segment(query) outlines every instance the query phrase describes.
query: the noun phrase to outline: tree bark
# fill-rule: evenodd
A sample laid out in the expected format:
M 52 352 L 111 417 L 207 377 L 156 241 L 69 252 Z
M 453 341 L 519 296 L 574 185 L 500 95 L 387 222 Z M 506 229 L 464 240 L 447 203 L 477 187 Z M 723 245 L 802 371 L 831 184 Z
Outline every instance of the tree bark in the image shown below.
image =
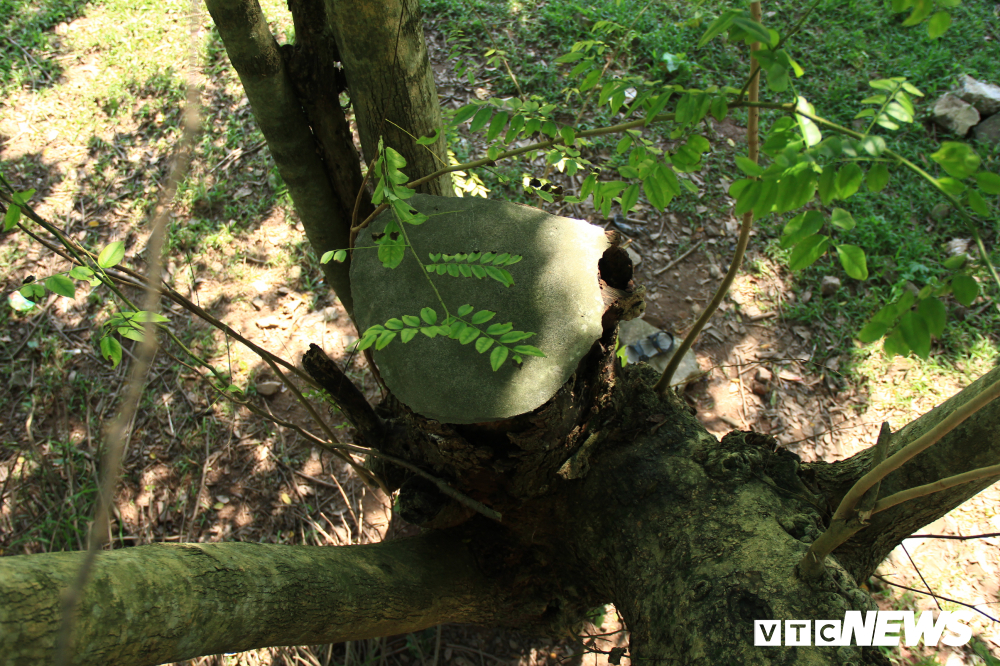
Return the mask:
M 645 365 L 618 373 L 612 394 L 584 399 L 603 408 L 573 412 L 594 436 L 589 449 L 580 443 L 578 428 L 551 447 L 576 460 L 582 473 L 534 475 L 524 468 L 498 492 L 496 466 L 458 482 L 460 490 L 478 489 L 480 498 L 501 497 L 507 502 L 503 525 L 476 516 L 449 530 L 431 530 L 418 538 L 369 546 L 330 548 L 229 544 L 138 547 L 102 554 L 79 611 L 76 663 L 144 664 L 271 645 L 323 643 L 413 631 L 442 622 L 505 624 L 546 632 L 570 625 L 589 606 L 613 601 L 631 632 L 630 658 L 684 664 L 884 664 L 876 648 L 758 648 L 752 642 L 753 619 L 842 619 L 846 610 L 874 610 L 870 595 L 859 588 L 869 564 L 916 528 L 960 504 L 996 478 L 972 483 L 898 507 L 896 517 L 879 518 L 825 561 L 826 575 L 812 582 L 798 577 L 795 567 L 824 526 L 839 495 L 866 471 L 867 452 L 833 465 L 804 465 L 767 435 L 737 431 L 716 442 L 675 394 L 660 398 L 652 389 L 658 376 Z M 59 553 L 0 559 L 0 650 L 12 664 L 44 663 L 55 640 L 59 596 L 72 579 L 81 554 Z M 1000 460 L 1000 400 L 994 401 L 928 452 L 910 462 L 889 485 L 921 482 Z M 467 464 L 469 447 L 485 443 L 477 429 L 449 430 L 442 424 L 432 439 L 441 443 L 439 465 L 453 455 Z M 1000 367 L 946 403 L 903 429 L 897 447 L 1000 377 Z M 540 427 L 539 417 L 514 424 L 503 440 L 532 448 L 535 439 L 519 437 Z M 591 363 L 592 385 L 605 386 L 607 364 Z M 548 412 L 562 431 L 566 410 Z
M 377 157 L 377 147 L 380 136 L 406 159 L 407 165 L 403 170 L 411 180 L 426 176 L 447 164 L 444 132 L 433 145 L 422 146 L 415 143 L 415 138 L 431 136 L 442 127 L 440 107 L 424 38 L 421 13 L 418 0 L 325 0 L 332 21 L 331 26 L 342 57 L 365 159 L 370 166 Z M 442 196 L 453 196 L 450 175 L 445 175 L 418 187 L 417 192 Z
M 317 254 L 348 247 L 352 213 L 362 180 L 358 156 L 353 144 L 345 115 L 339 104 L 339 74 L 335 67 L 336 45 L 312 23 L 326 19 L 318 2 L 298 1 L 297 44 L 280 48 L 270 32 L 257 0 L 207 0 L 207 6 L 224 42 L 229 57 L 240 78 L 254 114 L 278 169 L 288 189 L 311 246 Z M 350 261 L 330 262 L 323 265 L 324 276 L 350 315 L 354 312 L 349 277 Z M 362 197 L 359 214 L 363 220 L 373 209 L 369 198 Z
M 519 598 L 502 581 L 484 577 L 460 534 L 431 533 L 418 537 L 373 545 L 338 547 L 285 546 L 249 543 L 151 545 L 100 553 L 82 599 L 73 639 L 73 664 L 135 666 L 183 660 L 207 654 L 241 651 L 267 646 L 320 644 L 412 632 L 446 622 L 522 623 L 545 611 L 545 603 L 526 595 Z M 60 595 L 74 582 L 84 551 L 0 558 L 0 663 L 9 666 L 54 664 L 55 641 L 61 618 Z

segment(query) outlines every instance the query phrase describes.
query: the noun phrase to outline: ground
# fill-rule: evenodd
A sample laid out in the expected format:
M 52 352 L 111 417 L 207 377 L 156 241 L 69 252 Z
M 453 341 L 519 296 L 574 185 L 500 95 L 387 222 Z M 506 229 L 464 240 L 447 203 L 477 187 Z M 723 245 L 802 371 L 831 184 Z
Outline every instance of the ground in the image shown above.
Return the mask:
M 89 6 L 52 25 L 51 68 L 11 88 L 0 106 L 0 171 L 18 189 L 35 188 L 35 210 L 77 240 L 97 249 L 123 239 L 134 266 L 147 238 L 144 224 L 168 165 L 183 95 L 156 52 L 182 63 L 188 35 L 181 3 L 167 2 L 166 9 L 125 12 L 113 3 Z M 956 354 L 930 360 L 887 359 L 876 349 L 851 342 L 841 309 L 862 287 L 849 283 L 827 296 L 803 287 L 768 248 L 762 229 L 756 232 L 743 270 L 719 312 L 693 348 L 706 375 L 685 392 L 713 435 L 747 427 L 771 435 L 806 460 L 840 460 L 872 444 L 883 419 L 896 429 L 965 386 L 997 362 L 995 334 Z M 246 540 L 327 545 L 374 542 L 413 531 L 392 516 L 387 497 L 366 490 L 347 465 L 313 447 L 296 431 L 272 426 L 245 409 L 220 400 L 196 369 L 177 363 L 178 348 L 168 344 L 156 359 L 141 410 L 132 424 L 110 539 L 116 548 L 166 540 Z M 312 342 L 349 367 L 349 374 L 374 402 L 380 394 L 362 359 L 344 353 L 357 336 L 339 303 L 329 295 L 233 73 L 202 16 L 206 63 L 199 71 L 205 107 L 203 136 L 190 177 L 172 206 L 168 274 L 173 286 L 264 348 L 296 362 Z M 81 548 L 90 514 L 103 427 L 112 419 L 127 376 L 128 359 L 115 369 L 99 356 L 93 325 L 112 311 L 104 294 L 90 295 L 81 283 L 73 300 L 51 295 L 32 311 L 0 313 L 0 355 L 12 359 L 10 379 L 0 393 L 0 555 Z M 620 229 L 642 259 L 636 279 L 648 289 L 647 321 L 682 336 L 709 298 L 732 253 L 737 226 L 724 177 L 707 170 L 689 175 L 704 194 L 690 208 L 662 213 L 643 205 L 617 224 L 585 205 L 535 203 L 553 212 Z M 541 664 L 563 662 L 580 653 L 579 637 L 543 642 L 513 633 L 449 627 L 420 634 L 337 646 L 275 649 L 192 663 L 336 663 L 348 661 Z M 969 541 L 912 539 L 895 553 L 879 570 L 887 580 L 980 606 L 995 616 L 999 609 L 997 537 Z M 170 328 L 193 350 L 229 372 L 257 408 L 311 431 L 317 427 L 262 361 L 218 332 L 171 307 Z M 502 72 L 485 67 L 472 88 L 456 73 L 444 23 L 430 19 L 427 43 L 445 108 L 459 108 L 473 95 L 488 99 Z M 0 239 L 5 295 L 31 276 L 44 279 L 69 265 L 20 233 Z M 1000 489 L 995 485 L 925 530 L 926 534 L 963 535 L 1000 532 Z M 610 607 L 587 627 L 600 651 L 625 643 L 623 628 Z M 743 140 L 744 128 L 729 120 L 706 127 L 706 135 L 725 152 Z M 885 587 L 879 601 L 886 608 L 932 608 L 930 598 Z M 547 169 L 542 161 L 523 168 L 571 189 L 581 181 Z M 976 633 L 1000 656 L 1000 633 L 980 618 Z M 969 656 L 940 650 L 939 663 L 974 663 Z M 352 435 L 334 409 L 325 413 L 345 441 Z M 804 319 L 789 314 L 810 301 L 821 314 Z M 462 151 L 477 155 L 475 135 L 463 134 Z M 607 663 L 604 655 L 586 654 L 575 663 Z M 967 314 L 973 320 L 991 305 L 984 301 Z M 896 654 L 909 664 L 923 655 Z

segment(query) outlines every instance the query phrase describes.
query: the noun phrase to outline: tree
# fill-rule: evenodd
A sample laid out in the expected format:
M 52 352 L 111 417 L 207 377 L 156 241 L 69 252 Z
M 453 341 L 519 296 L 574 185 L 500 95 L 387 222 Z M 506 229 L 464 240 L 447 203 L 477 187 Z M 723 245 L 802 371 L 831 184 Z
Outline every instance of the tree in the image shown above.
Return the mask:
M 488 422 L 442 423 L 415 412 L 393 396 L 374 409 L 317 347 L 303 361 L 312 379 L 331 394 L 358 430 L 357 443 L 370 448 L 372 472 L 392 491 L 400 487 L 399 514 L 428 529 L 419 537 L 376 545 L 324 549 L 235 543 L 162 545 L 116 551 L 99 556 L 78 608 L 74 663 L 148 664 L 269 645 L 331 642 L 413 631 L 445 622 L 476 622 L 554 632 L 599 603 L 615 602 L 632 633 L 629 658 L 696 663 L 879 663 L 878 651 L 847 646 L 762 650 L 753 646 L 753 619 L 835 619 L 848 610 L 871 610 L 871 598 L 859 586 L 902 539 L 1000 478 L 1000 367 L 897 433 L 884 432 L 879 444 L 842 463 L 805 465 L 763 434 L 735 431 L 718 443 L 649 369 L 617 366 L 614 345 L 617 323 L 635 314 L 631 268 L 611 238 L 598 269 L 605 293 L 596 340 L 565 372 L 571 378 L 536 412 Z M 418 140 L 440 129 L 416 3 L 291 2 L 299 44 L 278 48 L 254 0 L 211 0 L 209 7 L 315 250 L 324 255 L 354 245 L 353 233 L 378 243 L 364 223 L 377 209 L 359 193 L 365 186 L 340 104 L 341 63 L 356 114 L 371 178 L 397 215 L 411 215 L 398 173 L 407 164 L 411 186 L 432 195 L 447 192 L 447 181 L 426 155 L 442 156 L 442 135 L 426 151 Z M 74 582 L 82 554 L 58 553 L 0 559 L 0 651 L 11 664 L 51 661 L 59 622 L 60 594 Z M 358 321 L 362 303 L 353 303 L 351 262 L 327 262 L 327 280 Z M 392 331 L 447 325 L 421 311 L 421 322 L 362 329 L 372 348 L 392 349 Z M 379 254 L 392 258 L 394 238 L 383 228 Z M 745 31 L 755 31 L 752 18 L 736 15 Z M 564 146 L 573 143 L 573 129 L 559 134 Z

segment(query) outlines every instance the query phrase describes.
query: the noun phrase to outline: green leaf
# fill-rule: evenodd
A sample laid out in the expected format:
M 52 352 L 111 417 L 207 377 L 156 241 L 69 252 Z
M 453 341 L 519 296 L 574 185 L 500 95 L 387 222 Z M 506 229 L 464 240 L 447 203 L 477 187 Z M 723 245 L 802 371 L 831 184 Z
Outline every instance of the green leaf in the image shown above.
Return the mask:
M 935 13 L 931 16 L 927 26 L 928 34 L 931 39 L 936 39 L 942 36 L 950 26 L 951 22 L 951 16 L 949 12 L 941 10 Z
M 435 310 L 428 307 L 423 307 L 420 312 L 421 319 L 429 325 L 434 325 L 437 321 L 437 314 Z
M 741 14 L 740 10 L 731 9 L 726 11 L 712 22 L 708 27 L 698 42 L 698 48 L 702 47 L 712 39 L 728 29 L 735 18 Z
M 511 331 L 506 333 L 500 337 L 499 342 L 503 344 L 508 344 L 526 339 L 533 336 L 533 333 L 521 331 Z
M 509 114 L 505 111 L 499 111 L 492 119 L 486 135 L 486 140 L 491 141 L 495 139 L 505 127 L 509 118 Z
M 398 331 L 404 328 L 404 324 L 400 319 L 396 318 L 391 318 L 385 322 L 385 328 L 390 330 L 394 330 Z
M 533 356 L 542 357 L 547 356 L 539 348 L 529 345 L 519 345 L 512 348 L 515 353 Z
M 866 280 L 869 274 L 866 263 L 866 257 L 862 248 L 852 245 L 836 245 L 837 252 L 841 263 L 844 268 L 846 273 L 851 277 L 858 280 Z
M 513 324 L 509 322 L 504 324 L 494 324 L 489 327 L 486 331 L 488 335 L 493 335 L 493 336 L 505 334 L 513 329 Z
M 117 329 L 120 336 L 127 338 L 140 343 L 144 341 L 144 337 L 142 329 L 138 329 L 129 327 L 121 327 Z
M 167 323 L 168 319 L 164 316 L 157 313 L 146 311 L 139 311 L 133 316 L 132 321 L 143 323 L 149 322 L 158 323 Z
M 112 337 L 108 335 L 100 339 L 100 349 L 103 358 L 110 360 L 115 368 L 121 362 L 122 356 L 122 349 L 120 343 Z
M 935 182 L 943 191 L 955 197 L 959 197 L 966 191 L 967 187 L 964 183 L 959 180 L 949 177 L 943 177 L 935 180 Z
M 910 353 L 910 349 L 903 337 L 901 329 L 897 327 L 883 342 L 883 347 L 884 351 L 888 356 L 892 357 L 896 355 L 902 356 L 906 356 Z
M 13 204 L 7 207 L 4 220 L 4 232 L 7 232 L 16 227 L 21 215 L 21 210 L 19 206 Z
M 90 280 L 94 275 L 94 271 L 85 266 L 74 266 L 69 273 L 69 277 L 80 280 Z
M 491 311 L 485 310 L 480 310 L 473 315 L 471 322 L 472 324 L 477 325 L 482 324 L 490 320 L 494 317 L 496 313 Z
M 405 256 L 405 244 L 401 237 L 394 241 L 388 240 L 387 236 L 384 242 L 380 243 L 378 249 L 378 257 L 385 268 L 392 269 L 396 268 L 402 261 Z
M 728 191 L 729 196 L 738 200 L 744 189 L 754 182 L 752 179 L 739 179 L 732 183 Z
M 62 275 L 54 275 L 45 280 L 45 287 L 56 294 L 66 297 L 71 298 L 75 297 L 75 285 L 73 281 L 67 277 Z
M 435 338 L 438 334 L 438 326 L 430 326 L 428 327 L 421 327 L 420 331 L 426 336 L 431 339 Z
M 758 41 L 765 45 L 769 45 L 771 40 L 771 36 L 767 29 L 759 23 L 746 16 L 738 15 L 733 18 L 733 24 L 747 32 L 751 37 L 750 41 Z
M 957 179 L 961 180 L 976 173 L 981 162 L 980 158 L 971 147 L 966 144 L 957 142 L 944 142 L 939 150 L 929 156 L 942 167 L 947 174 Z
M 486 124 L 490 118 L 493 112 L 492 108 L 488 106 L 484 106 L 476 113 L 470 125 L 470 130 L 476 132 L 482 129 Z
M 508 287 L 512 286 L 514 282 L 510 273 L 504 269 L 491 266 L 485 266 L 485 270 L 487 275 Z
M 752 209 L 759 199 L 762 191 L 762 185 L 761 181 L 752 181 L 748 186 L 743 189 L 737 201 L 734 212 L 737 217 L 741 216 Z
M 114 241 L 104 248 L 101 252 L 98 258 L 98 265 L 102 268 L 110 268 L 115 266 L 123 260 L 125 252 L 123 241 Z
M 804 97 L 800 96 L 797 99 L 797 104 L 796 109 L 798 112 L 795 117 L 807 146 L 811 147 L 818 144 L 823 139 L 820 130 L 812 120 L 800 114 L 805 112 L 815 116 L 815 109 Z
M 719 96 L 714 98 L 711 104 L 711 114 L 717 122 L 722 122 L 727 117 L 728 111 L 728 104 L 725 96 Z
M 856 222 L 849 212 L 842 208 L 834 208 L 832 211 L 831 220 L 832 224 L 837 227 L 846 231 L 853 229 L 856 225 Z
M 1000 193 L 1000 175 L 989 172 L 979 172 L 975 174 L 975 178 L 980 189 L 982 189 L 985 193 L 995 195 Z
M 405 328 L 400 333 L 400 338 L 403 343 L 407 343 L 415 337 L 418 331 L 417 328 Z
M 859 166 L 855 163 L 849 163 L 840 168 L 837 174 L 836 185 L 838 197 L 842 199 L 846 199 L 856 193 L 860 186 L 864 178 L 864 174 Z
M 975 300 L 979 293 L 979 284 L 971 277 L 967 275 L 961 274 L 953 277 L 951 283 L 953 293 L 956 299 L 964 306 L 970 306 Z
M 777 198 L 778 190 L 778 185 L 776 180 L 763 180 L 761 183 L 761 193 L 753 207 L 754 216 L 761 217 L 766 216 L 772 209 Z
M 918 316 L 914 311 L 908 311 L 901 316 L 899 326 L 903 339 L 913 352 L 925 359 L 929 356 L 931 342 L 930 333 L 923 318 Z
M 483 353 L 493 345 L 494 341 L 492 338 L 486 337 L 480 337 L 476 340 L 475 347 L 479 353 Z
M 459 342 L 464 345 L 469 343 L 476 339 L 480 335 L 480 331 L 473 327 L 468 327 L 462 330 L 458 337 Z
M 868 322 L 858 335 L 858 339 L 862 342 L 866 344 L 873 342 L 884 336 L 888 329 L 889 324 L 885 322 L 872 320 Z
M 830 165 L 823 169 L 818 182 L 818 191 L 822 205 L 827 205 L 837 198 L 836 173 Z
M 470 304 L 465 304 L 460 306 L 457 313 L 459 317 L 464 317 L 471 313 L 475 308 Z
M 962 267 L 968 259 L 968 255 L 963 253 L 955 256 L 953 256 L 943 262 L 944 267 L 950 270 L 956 270 Z
M 821 257 L 828 250 L 829 240 L 827 236 L 817 234 L 808 237 L 799 242 L 792 251 L 789 261 L 789 268 L 793 270 L 799 270 L 809 266 Z
M 781 247 L 786 249 L 794 245 L 803 239 L 813 235 L 823 228 L 823 224 L 826 220 L 822 213 L 816 210 L 809 210 L 804 213 L 800 213 L 791 219 L 782 231 L 781 236 Z
M 930 334 L 936 337 L 940 337 L 944 330 L 947 317 L 946 306 L 937 298 L 932 296 L 921 300 L 917 308 L 918 315 L 923 319 Z
M 873 192 L 878 192 L 885 188 L 888 182 L 890 176 L 888 166 L 882 162 L 874 164 L 867 173 L 866 177 L 866 181 L 868 189 Z
M 323 265 L 327 263 L 333 259 L 335 251 L 327 251 L 321 256 L 320 261 Z
M 886 148 L 886 142 L 881 136 L 866 135 L 860 142 L 862 149 L 866 152 L 874 157 L 879 157 Z
M 573 128 L 569 126 L 563 126 L 560 130 L 560 135 L 564 141 L 566 146 L 572 146 L 574 142 L 575 138 L 575 133 Z
M 556 58 L 554 62 L 562 64 L 571 63 L 576 61 L 584 57 L 585 53 L 584 51 L 574 51 L 562 55 Z
M 633 140 L 632 136 L 626 134 L 618 143 L 616 147 L 616 154 L 622 154 L 631 147 Z
M 638 200 L 640 184 L 638 183 L 632 183 L 625 191 L 622 195 L 620 205 L 623 214 L 627 215 L 630 210 L 634 207 Z
M 667 90 L 659 95 L 655 101 L 649 106 L 646 116 L 646 126 L 662 111 L 670 98 L 673 94 L 674 90 Z
M 933 8 L 934 4 L 933 0 L 914 0 L 913 5 L 914 8 L 908 18 L 904 21 L 902 25 L 907 27 L 919 24 L 929 15 Z
M 789 79 L 787 67 L 781 63 L 776 63 L 767 69 L 767 84 L 769 89 L 775 92 L 784 92 L 789 86 Z
M 507 358 L 508 354 L 508 349 L 503 346 L 497 346 L 491 354 L 490 361 L 493 371 L 497 371 L 503 364 Z
M 735 155 L 736 166 L 748 176 L 752 177 L 759 177 L 764 173 L 765 169 L 756 163 L 748 157 L 741 155 Z
M 479 264 L 473 264 L 470 268 L 474 276 L 479 279 L 486 277 L 487 273 L 485 267 Z
M 474 116 L 480 108 L 477 104 L 469 104 L 462 107 L 456 111 L 452 119 L 452 125 L 456 126 L 465 122 L 470 118 Z
M 375 350 L 380 350 L 384 348 L 396 337 L 397 331 L 387 330 L 380 333 L 375 345 Z
M 974 190 L 969 190 L 967 194 L 969 206 L 980 216 L 987 217 L 990 215 L 990 210 L 988 205 L 984 199 Z
M 417 138 L 415 142 L 419 145 L 430 145 L 438 141 L 440 133 L 440 129 L 436 129 L 433 135 L 424 137 Z
M 23 286 L 18 290 L 25 298 L 39 300 L 45 297 L 45 289 L 42 284 L 34 283 L 30 283 Z
M 416 327 L 420 326 L 420 320 L 417 316 L 411 315 L 402 315 L 402 321 L 409 327 Z

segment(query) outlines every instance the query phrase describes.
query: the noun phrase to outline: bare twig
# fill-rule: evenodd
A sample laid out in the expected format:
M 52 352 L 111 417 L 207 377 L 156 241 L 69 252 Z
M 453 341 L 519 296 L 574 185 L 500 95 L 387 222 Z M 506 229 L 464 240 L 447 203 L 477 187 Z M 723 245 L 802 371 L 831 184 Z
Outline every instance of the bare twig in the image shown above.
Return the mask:
M 72 631 L 76 608 L 98 553 L 101 549 L 110 530 L 110 510 L 119 470 L 127 427 L 134 417 L 146 376 L 157 347 L 155 326 L 150 320 L 144 323 L 143 341 L 138 349 L 139 361 L 133 364 L 129 385 L 121 412 L 109 429 L 104 468 L 86 555 L 82 562 L 75 582 L 67 591 L 62 603 L 62 621 L 56 644 L 56 665 L 65 666 L 72 658 Z M 184 129 L 172 167 L 152 219 L 152 231 L 148 245 L 149 285 L 159 284 L 162 270 L 162 252 L 169 205 L 189 167 L 199 126 L 200 92 L 194 81 L 196 52 L 192 35 L 188 66 L 187 101 L 184 112 Z M 161 292 L 151 286 L 146 291 L 143 311 L 157 312 Z M 197 22 L 191 19 L 192 34 L 197 30 Z M 196 3 L 192 0 L 192 11 L 196 10 Z

